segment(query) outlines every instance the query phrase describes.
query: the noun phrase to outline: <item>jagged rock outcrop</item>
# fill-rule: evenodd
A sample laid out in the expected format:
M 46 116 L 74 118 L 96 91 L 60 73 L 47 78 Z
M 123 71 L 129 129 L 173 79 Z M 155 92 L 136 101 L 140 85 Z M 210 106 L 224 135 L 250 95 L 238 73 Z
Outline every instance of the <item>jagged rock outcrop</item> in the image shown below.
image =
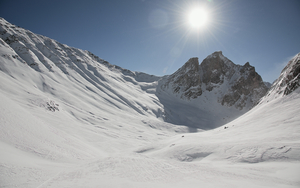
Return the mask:
M 173 74 L 169 76 L 166 82 L 163 87 L 167 87 L 170 83 L 172 86 L 172 90 L 173 88 L 174 93 L 182 93 L 182 95 L 188 98 L 196 98 L 202 94 L 201 83 L 201 79 L 199 73 L 199 65 L 198 58 L 192 58 L 187 62 L 178 70 Z
M 286 70 L 286 76 L 284 82 L 286 83 L 286 87 L 284 91 L 284 94 L 287 95 L 294 91 L 295 90 L 300 86 L 300 52 L 294 59 L 289 62 L 285 70 Z
M 192 58 L 173 74 L 161 81 L 161 90 L 167 90 L 171 89 L 173 93 L 183 99 L 192 100 L 202 96 L 203 92 L 210 92 L 216 94 L 216 99 L 221 105 L 234 106 L 239 109 L 243 109 L 245 107 L 252 107 L 260 98 L 264 96 L 268 89 L 268 88 L 264 83 L 260 75 L 256 72 L 254 67 L 247 62 L 244 66 L 234 64 L 234 63 L 224 56 L 221 51 L 217 51 L 205 58 L 199 66 L 198 58 Z
M 290 94 L 298 88 L 299 88 L 300 84 L 300 53 L 299 53 L 291 59 L 286 66 L 282 71 L 279 77 L 273 84 L 268 92 L 265 97 L 263 97 L 260 101 L 260 103 L 265 102 L 267 102 L 273 99 Z

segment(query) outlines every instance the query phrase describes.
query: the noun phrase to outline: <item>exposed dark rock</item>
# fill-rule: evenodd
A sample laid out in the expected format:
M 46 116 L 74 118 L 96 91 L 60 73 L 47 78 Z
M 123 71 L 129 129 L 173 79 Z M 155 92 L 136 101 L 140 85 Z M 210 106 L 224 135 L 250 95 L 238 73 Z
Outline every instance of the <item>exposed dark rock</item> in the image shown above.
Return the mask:
M 284 94 L 287 95 L 291 93 L 295 90 L 300 86 L 300 60 L 299 60 L 294 64 L 290 66 L 292 66 L 290 72 L 288 74 L 285 83 L 286 81 L 286 87 L 284 91 Z
M 201 96 L 203 92 L 210 92 L 219 93 L 217 101 L 218 100 L 221 105 L 234 106 L 239 109 L 243 109 L 249 102 L 253 105 L 256 104 L 259 99 L 264 96 L 268 89 L 261 77 L 255 70 L 255 68 L 248 62 L 243 66 L 235 64 L 224 56 L 221 51 L 217 51 L 205 58 L 199 66 L 198 58 L 192 58 L 173 74 L 169 76 L 164 80 L 161 80 L 162 84 L 161 89 L 166 90 L 167 88 L 172 90 L 176 95 L 188 100 L 195 99 Z
M 299 53 L 289 61 L 287 65 L 282 71 L 279 77 L 272 85 L 268 92 L 259 102 L 260 104 L 266 102 L 268 102 L 276 98 L 291 94 L 293 92 L 299 88 L 300 86 L 300 53 Z
M 191 98 L 196 98 L 202 94 L 201 83 L 201 81 L 199 71 L 199 65 L 198 58 L 192 58 L 187 62 L 178 70 L 173 74 L 169 76 L 167 82 L 161 87 L 169 87 L 169 84 L 173 85 L 171 86 L 174 92 L 177 93 L 183 93 L 182 97 L 183 96 L 184 96 L 190 99 Z

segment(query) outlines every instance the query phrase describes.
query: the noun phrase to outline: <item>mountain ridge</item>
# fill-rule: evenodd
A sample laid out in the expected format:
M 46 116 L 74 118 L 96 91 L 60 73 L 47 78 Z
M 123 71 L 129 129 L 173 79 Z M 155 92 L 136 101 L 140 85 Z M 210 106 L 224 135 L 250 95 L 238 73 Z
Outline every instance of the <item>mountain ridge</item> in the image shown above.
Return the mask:
M 223 55 L 221 51 L 217 51 L 206 57 L 200 64 L 198 57 L 191 58 L 180 68 L 174 73 L 159 80 L 158 83 L 157 94 L 165 107 L 166 115 L 166 121 L 173 123 L 187 124 L 192 127 L 200 127 L 206 129 L 215 128 L 232 120 L 246 112 L 256 105 L 260 98 L 264 96 L 268 88 L 256 71 L 248 62 L 243 65 L 237 65 Z M 181 117 L 182 109 L 179 107 L 175 108 L 170 104 L 179 102 L 177 106 L 183 105 L 181 100 L 185 101 L 185 111 L 189 112 L 184 114 L 190 118 Z M 160 94 L 172 96 L 172 98 L 166 99 Z M 189 107 L 194 110 L 188 110 Z
M 269 90 L 265 96 L 260 99 L 259 104 L 267 102 L 280 97 L 286 96 L 290 94 L 298 88 L 299 88 L 300 84 L 300 53 L 298 53 L 291 59 L 283 69 L 281 72 L 280 76 L 274 82 Z
M 252 108 L 255 103 L 266 91 L 266 87 L 261 78 L 255 71 L 254 67 L 247 63 L 243 66 L 235 64 L 223 55 L 221 51 L 215 52 L 205 58 L 200 65 L 197 58 L 192 58 L 180 68 L 175 73 L 161 77 L 139 72 L 131 71 L 109 63 L 88 51 L 70 47 L 44 36 L 35 34 L 25 29 L 17 27 L 1 19 L 0 37 L 3 45 L 12 49 L 16 54 L 11 56 L 12 59 L 17 59 L 42 75 L 39 75 L 45 79 L 45 74 L 51 80 L 42 82 L 41 90 L 42 90 L 57 96 L 55 86 L 57 81 L 53 80 L 53 75 L 58 75 L 70 81 L 70 78 L 81 85 L 87 81 L 88 85 L 84 86 L 90 91 L 94 92 L 103 100 L 117 102 L 108 102 L 118 108 L 125 109 L 129 107 L 139 114 L 144 115 L 150 115 L 178 125 L 183 125 L 196 128 L 207 129 L 215 128 L 227 122 L 232 120 Z M 135 98 L 129 96 L 137 96 L 132 92 L 136 90 L 140 93 L 146 93 L 147 101 L 148 105 L 143 104 Z M 183 93 L 180 98 L 172 98 L 177 101 L 174 105 L 169 99 L 165 100 L 166 97 L 161 95 L 163 93 L 169 96 L 178 93 Z M 191 99 L 198 101 L 196 106 L 189 102 L 180 100 Z M 170 87 L 175 87 L 171 93 L 163 89 Z M 185 112 L 180 112 L 181 108 L 177 106 L 184 104 Z M 115 87 L 123 88 L 125 92 L 121 92 Z M 6 70 L 5 65 L 1 65 L 1 69 Z M 211 102 L 212 106 L 206 105 Z M 204 115 L 198 116 L 199 112 Z M 131 87 L 125 89 L 126 85 Z M 258 91 L 260 87 L 262 91 Z M 150 99 L 147 95 L 151 95 Z

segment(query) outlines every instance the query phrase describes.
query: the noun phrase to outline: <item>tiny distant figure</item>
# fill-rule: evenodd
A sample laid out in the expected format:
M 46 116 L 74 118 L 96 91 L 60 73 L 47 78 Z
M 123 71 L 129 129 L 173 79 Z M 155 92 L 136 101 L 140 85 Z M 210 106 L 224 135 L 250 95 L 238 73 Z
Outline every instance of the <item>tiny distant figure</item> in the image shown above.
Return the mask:
M 224 129 L 225 129 L 229 128 L 225 126 Z
M 181 136 L 184 137 L 184 135 Z

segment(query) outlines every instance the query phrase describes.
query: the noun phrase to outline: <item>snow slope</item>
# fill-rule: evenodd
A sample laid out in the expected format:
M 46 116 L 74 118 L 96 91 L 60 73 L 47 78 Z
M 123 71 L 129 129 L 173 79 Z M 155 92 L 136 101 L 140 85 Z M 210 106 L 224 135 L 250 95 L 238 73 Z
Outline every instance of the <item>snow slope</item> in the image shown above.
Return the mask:
M 299 89 L 291 95 L 256 107 L 248 113 L 227 125 L 218 129 L 197 133 L 182 133 L 175 135 L 170 131 L 164 133 L 152 131 L 148 128 L 131 120 L 122 123 L 124 127 L 130 127 L 133 123 L 140 132 L 126 130 L 117 130 L 111 125 L 97 124 L 106 128 L 105 130 L 70 120 L 64 120 L 50 111 L 39 111 L 44 117 L 37 117 L 34 110 L 22 106 L 1 93 L 1 140 L 0 144 L 2 152 L 0 166 L 1 187 L 200 187 L 241 187 L 247 185 L 247 187 L 299 187 L 300 151 L 300 135 L 298 110 L 300 106 Z M 281 113 L 284 107 L 285 112 Z
M 171 132 L 172 128 L 168 128 L 169 131 L 156 131 L 127 118 L 127 122 L 117 122 L 125 128 L 119 131 L 111 124 L 100 123 L 94 126 L 78 122 L 56 113 L 45 110 L 35 110 L 25 106 L 7 96 L 1 94 L 1 142 L 1 158 L 0 167 L 1 187 L 142 187 L 233 187 L 241 187 L 245 184 L 249 187 L 298 187 L 300 183 L 299 178 L 300 160 L 300 135 L 298 110 L 300 106 L 299 89 L 293 94 L 256 107 L 248 113 L 227 125 L 218 129 L 199 133 L 182 133 L 175 135 Z M 37 112 L 40 113 L 39 117 L 35 116 Z M 285 112 L 281 113 L 284 107 Z M 136 129 L 132 129 L 134 124 Z
M 165 117 L 164 106 L 155 94 L 159 77 L 131 71 L 114 66 L 86 51 L 73 48 L 48 38 L 14 26 L 1 19 L 0 36 L 0 148 L 0 187 L 149 187 L 245 187 L 300 187 L 300 132 L 298 111 L 300 102 L 299 88 L 288 95 L 280 96 L 261 103 L 243 116 L 219 128 L 208 131 L 196 132 L 201 130 L 172 124 L 162 121 Z

